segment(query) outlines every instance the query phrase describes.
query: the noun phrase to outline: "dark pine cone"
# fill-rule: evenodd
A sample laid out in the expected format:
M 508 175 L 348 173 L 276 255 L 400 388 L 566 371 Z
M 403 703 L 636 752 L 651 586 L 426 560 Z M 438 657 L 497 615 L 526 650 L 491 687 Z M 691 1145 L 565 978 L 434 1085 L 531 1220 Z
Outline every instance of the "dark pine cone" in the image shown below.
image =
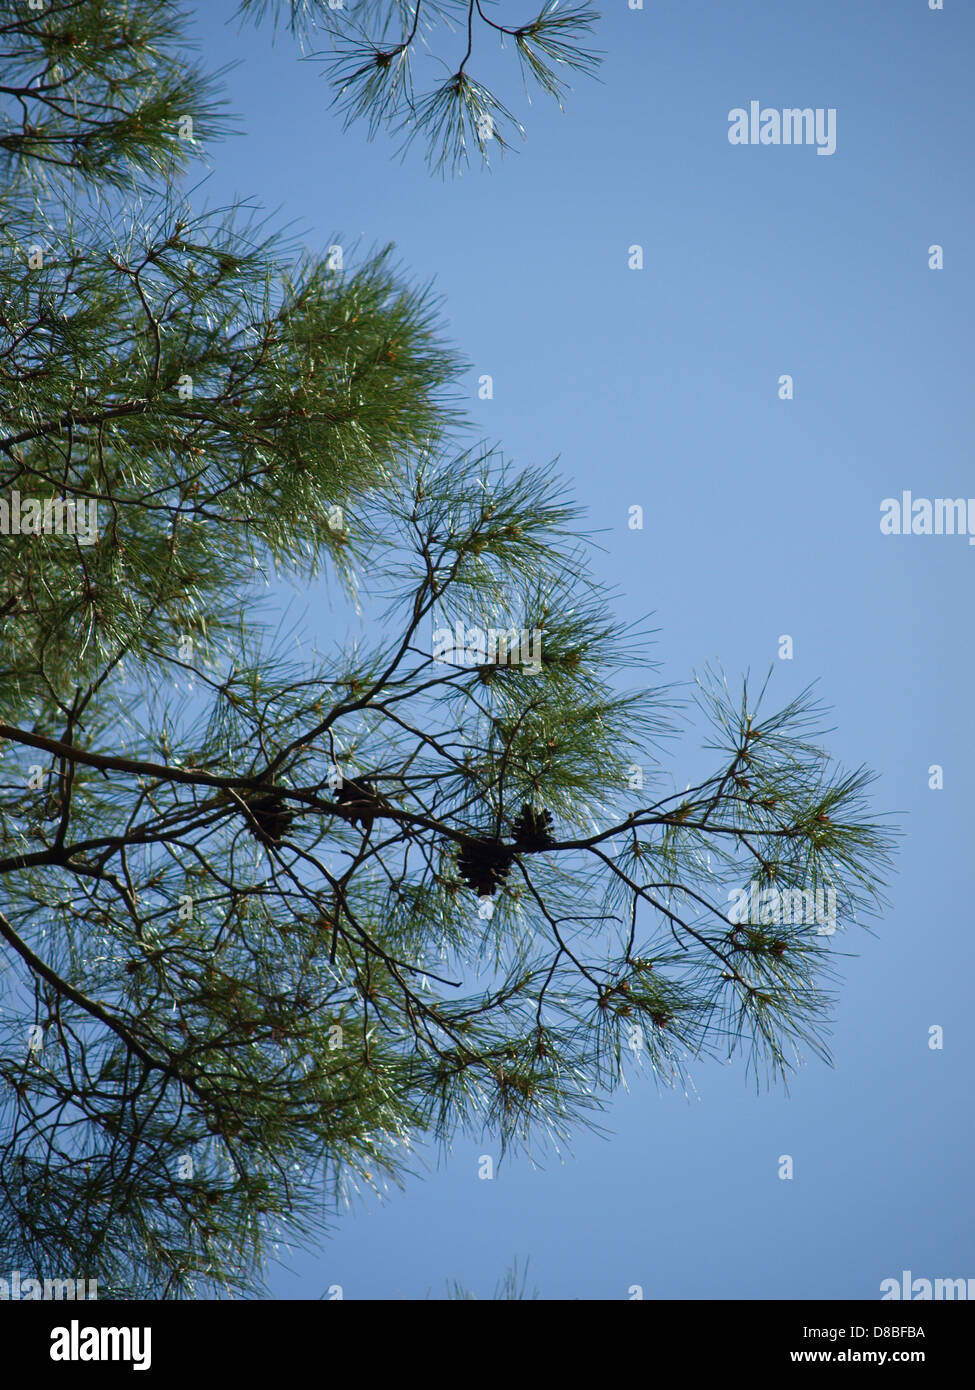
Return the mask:
M 513 856 L 513 850 L 497 841 L 472 840 L 466 843 L 458 856 L 457 865 L 459 873 L 466 884 L 475 890 L 479 897 L 493 896 L 499 882 L 508 876 Z
M 374 811 L 382 804 L 381 799 L 377 794 L 372 779 L 361 777 L 355 780 L 343 779 L 343 784 L 335 790 L 335 799 L 338 803 L 354 809 L 357 813 L 350 818 L 350 822 L 353 826 L 360 822 L 367 835 L 372 828 Z
M 537 851 L 550 848 L 555 842 L 550 832 L 552 821 L 551 813 L 547 810 L 536 813 L 530 805 L 524 803 L 521 813 L 514 823 L 512 830 L 516 848 L 525 851 Z
M 268 793 L 248 803 L 249 809 L 257 828 L 248 821 L 248 827 L 262 843 L 269 845 L 278 845 L 289 830 L 294 818 L 294 813 L 287 809 L 284 799 L 277 793 Z

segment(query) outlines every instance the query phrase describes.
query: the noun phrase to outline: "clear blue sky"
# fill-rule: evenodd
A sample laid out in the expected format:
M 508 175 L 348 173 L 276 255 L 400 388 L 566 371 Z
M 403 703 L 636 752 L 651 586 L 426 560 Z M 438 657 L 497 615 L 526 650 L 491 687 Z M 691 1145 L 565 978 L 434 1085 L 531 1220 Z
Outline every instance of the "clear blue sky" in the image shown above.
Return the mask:
M 622 590 L 624 617 L 653 612 L 661 680 L 682 681 L 710 660 L 732 675 L 776 666 L 771 691 L 780 704 L 813 679 L 834 712 L 830 747 L 845 763 L 877 768 L 876 809 L 896 812 L 906 832 L 888 911 L 870 934 L 848 933 L 832 1041 L 835 1068 L 811 1060 L 784 1093 L 754 1093 L 741 1064 L 697 1066 L 690 1097 L 638 1082 L 607 1111 L 608 1140 L 582 1133 L 563 1162 L 505 1161 L 494 1181 L 478 1181 L 477 1156 L 493 1145 L 460 1143 L 421 1180 L 345 1213 L 324 1248 L 292 1254 L 270 1280 L 277 1297 L 316 1297 L 338 1283 L 347 1298 L 439 1298 L 454 1277 L 485 1298 L 516 1255 L 544 1298 L 624 1299 L 634 1283 L 650 1298 L 877 1298 L 885 1276 L 975 1277 L 971 1192 L 974 946 L 967 877 L 972 861 L 971 607 L 975 549 L 956 536 L 881 536 L 879 503 L 888 496 L 973 497 L 971 79 L 975 19 L 962 0 L 931 13 L 925 0 L 826 0 L 814 6 L 768 0 L 607 6 L 596 40 L 606 54 L 600 82 L 578 79 L 564 115 L 542 95 L 512 92 L 529 139 L 492 169 L 445 183 L 429 174 L 418 152 L 400 164 L 388 139 L 340 129 L 319 64 L 301 61 L 288 34 L 224 24 L 234 5 L 208 0 L 195 20 L 207 66 L 243 59 L 226 86 L 244 133 L 213 148 L 210 201 L 248 195 L 299 225 L 307 245 L 394 243 L 411 279 L 437 282 L 452 340 L 475 363 L 467 382 L 476 430 L 525 463 L 559 459 L 604 537 L 599 573 Z M 836 108 L 837 151 L 728 144 L 728 111 L 754 100 L 766 107 Z M 698 756 L 690 744 L 672 759 L 681 784 Z M 505 0 L 496 13 L 522 21 L 532 7 Z M 494 376 L 494 400 L 476 399 L 479 374 Z M 928 245 L 943 244 L 945 269 L 928 270 Z M 627 247 L 643 245 L 644 270 L 628 270 Z M 780 634 L 795 641 L 794 661 L 777 661 Z M 644 506 L 644 530 L 627 529 L 628 507 Z M 944 790 L 928 790 L 928 767 L 943 765 Z M 794 1180 L 778 1179 L 779 1155 L 794 1157 Z M 778 378 L 793 376 L 795 400 L 778 399 Z M 932 1024 L 944 1027 L 943 1051 L 927 1047 Z

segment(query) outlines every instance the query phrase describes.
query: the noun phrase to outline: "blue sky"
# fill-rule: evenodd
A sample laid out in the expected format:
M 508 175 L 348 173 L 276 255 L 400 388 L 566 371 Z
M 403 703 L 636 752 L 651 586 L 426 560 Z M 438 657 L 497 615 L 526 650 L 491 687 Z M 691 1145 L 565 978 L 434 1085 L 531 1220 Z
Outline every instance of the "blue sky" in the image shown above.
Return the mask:
M 500 441 L 523 464 L 558 460 L 601 535 L 600 576 L 620 589 L 622 617 L 652 613 L 660 680 L 685 681 L 707 662 L 721 662 L 730 677 L 775 667 L 771 696 L 780 705 L 812 680 L 833 711 L 829 747 L 844 763 L 876 768 L 875 809 L 894 813 L 906 832 L 883 919 L 841 937 L 842 979 L 832 1035 L 834 1069 L 812 1060 L 783 1092 L 755 1094 L 742 1065 L 700 1064 L 689 1097 L 639 1080 L 606 1111 L 607 1139 L 582 1133 L 563 1158 L 505 1160 L 493 1181 L 479 1181 L 476 1161 L 492 1144 L 462 1142 L 404 1190 L 349 1210 L 321 1249 L 292 1253 L 270 1279 L 276 1297 L 314 1297 L 339 1284 L 346 1298 L 442 1297 L 451 1278 L 485 1298 L 516 1255 L 543 1298 L 625 1299 L 634 1284 L 649 1298 L 877 1298 L 885 1276 L 975 1277 L 970 1195 L 973 936 L 966 882 L 971 846 L 970 600 L 975 551 L 961 536 L 881 535 L 883 498 L 972 496 L 970 74 L 975 18 L 958 0 L 933 13 L 925 0 L 832 0 L 806 7 L 771 0 L 607 6 L 595 40 L 606 55 L 599 82 L 579 78 L 562 114 L 548 98 L 507 89 L 529 138 L 491 168 L 445 182 L 427 172 L 418 150 L 399 163 L 392 140 L 340 128 L 319 63 L 301 61 L 289 35 L 226 23 L 234 5 L 211 0 L 195 16 L 205 66 L 242 59 L 225 84 L 243 133 L 211 149 L 210 201 L 253 196 L 312 247 L 393 242 L 410 280 L 436 280 L 450 337 L 473 364 L 466 383 L 475 435 Z M 766 107 L 836 108 L 836 148 L 730 145 L 727 113 L 754 100 Z M 687 780 L 698 756 L 692 743 L 672 750 L 675 779 Z M 513 74 L 514 58 L 474 64 L 475 75 Z M 506 0 L 495 13 L 521 22 L 531 9 Z M 779 635 L 793 636 L 794 660 L 777 660 Z M 928 269 L 929 245 L 944 246 L 944 270 Z M 627 529 L 631 505 L 644 506 L 644 530 Z M 928 789 L 928 767 L 944 767 L 944 790 Z M 477 379 L 493 376 L 494 399 L 477 399 Z M 778 399 L 780 375 L 794 377 L 794 400 Z M 794 1157 L 794 1179 L 778 1179 L 781 1154 Z M 943 1050 L 927 1047 L 932 1024 L 944 1028 Z M 628 269 L 630 246 L 643 247 L 643 270 Z

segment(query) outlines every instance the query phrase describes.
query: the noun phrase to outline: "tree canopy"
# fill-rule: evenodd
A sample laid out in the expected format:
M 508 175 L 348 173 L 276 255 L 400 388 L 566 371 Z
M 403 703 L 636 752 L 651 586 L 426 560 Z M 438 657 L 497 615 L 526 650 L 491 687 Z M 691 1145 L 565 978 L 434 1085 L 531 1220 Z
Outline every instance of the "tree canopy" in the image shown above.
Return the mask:
M 868 811 L 868 772 L 838 768 L 822 748 L 822 712 L 807 692 L 783 704 L 706 672 L 696 698 L 711 730 L 712 771 L 681 791 L 663 755 L 686 714 L 674 692 L 647 685 L 649 633 L 619 623 L 568 489 L 548 466 L 516 470 L 497 446 L 470 440 L 456 392 L 463 361 L 445 340 L 430 290 L 412 288 L 387 249 L 340 268 L 331 251 L 301 252 L 244 208 L 199 212 L 173 190 L 172 171 L 222 128 L 217 87 L 185 61 L 178 11 L 160 0 L 54 2 L 41 12 L 3 5 L 6 193 L 0 259 L 0 835 L 0 1246 L 19 1267 L 73 1269 L 123 1297 L 254 1291 L 274 1240 L 311 1237 L 332 1222 L 342 1196 L 409 1173 L 416 1143 L 487 1130 L 502 1147 L 562 1140 L 598 1114 L 628 1066 L 674 1081 L 693 1058 L 745 1049 L 758 1074 L 781 1078 L 807 1047 L 822 1052 L 836 944 L 815 907 L 829 899 L 844 925 L 875 907 L 892 837 Z M 320 582 L 366 616 L 358 636 L 323 649 L 282 626 L 280 584 Z M 728 888 L 758 885 L 758 910 L 729 921 Z

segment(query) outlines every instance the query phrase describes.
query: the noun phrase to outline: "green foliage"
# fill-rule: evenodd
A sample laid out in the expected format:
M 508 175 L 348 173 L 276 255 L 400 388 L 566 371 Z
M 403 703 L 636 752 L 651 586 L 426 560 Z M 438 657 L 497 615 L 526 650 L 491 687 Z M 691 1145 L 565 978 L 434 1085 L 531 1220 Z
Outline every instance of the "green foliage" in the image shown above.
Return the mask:
M 285 267 L 277 241 L 223 214 L 195 217 L 165 207 L 118 232 L 76 217 L 62 229 L 27 215 L 7 219 L 0 234 L 0 322 L 8 347 L 0 364 L 3 486 L 26 497 L 62 496 L 97 506 L 103 530 L 97 547 L 38 546 L 33 535 L 5 538 L 7 620 L 15 657 L 0 677 L 4 709 L 17 718 L 39 698 L 68 699 L 77 679 L 129 654 L 129 664 L 153 665 L 180 633 L 205 645 L 236 620 L 242 592 L 266 558 L 311 576 L 325 557 L 349 580 L 356 544 L 327 518 L 388 477 L 394 448 L 430 443 L 450 425 L 449 386 L 460 364 L 440 342 L 428 296 L 402 287 L 390 268 L 389 251 L 368 258 L 349 276 L 331 271 L 325 255 Z M 43 246 L 43 267 L 31 268 L 29 247 Z
M 30 8 L 26 0 L 1 0 L 0 11 L 3 71 L 0 77 L 0 175 L 5 186 L 62 187 L 64 179 L 79 175 L 103 188 L 129 185 L 133 178 L 169 176 L 185 168 L 205 143 L 229 130 L 218 95 L 220 74 L 206 75 L 188 61 L 183 12 L 169 0 L 46 0 L 41 9 Z
M 324 0 L 242 0 L 238 11 L 245 16 L 286 18 L 290 28 L 311 49 L 319 32 L 327 34 L 330 48 L 312 55 L 324 63 L 335 92 L 334 102 L 347 124 L 364 119 L 371 138 L 382 128 L 401 135 L 404 152 L 417 138 L 425 141 L 428 161 L 437 172 L 453 174 L 469 163 L 473 150 L 488 165 L 491 151 L 509 149 L 511 132 L 523 134 L 521 125 L 495 92 L 467 71 L 474 56 L 476 34 L 492 39 L 502 50 L 510 43 L 517 52 L 527 94 L 533 85 L 555 98 L 561 107 L 572 74 L 594 75 L 601 56 L 587 45 L 599 13 L 586 3 L 560 6 L 559 0 L 547 0 L 539 11 L 518 24 L 503 24 L 492 18 L 493 0 L 415 0 L 372 0 L 333 8 Z M 428 49 L 446 75 L 419 90 L 413 77 L 417 50 Z M 450 56 L 439 57 L 441 45 Z

